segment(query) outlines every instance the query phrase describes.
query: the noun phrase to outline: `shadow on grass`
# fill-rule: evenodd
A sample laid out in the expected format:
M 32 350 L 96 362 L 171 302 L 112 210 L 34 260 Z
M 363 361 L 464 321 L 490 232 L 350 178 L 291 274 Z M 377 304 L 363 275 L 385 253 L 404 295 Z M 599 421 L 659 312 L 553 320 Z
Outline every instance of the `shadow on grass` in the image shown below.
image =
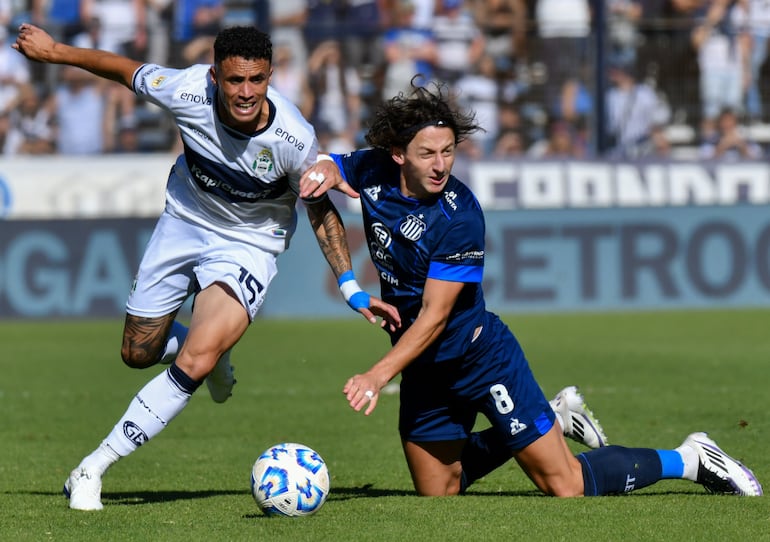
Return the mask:
M 139 505 L 180 501 L 188 501 L 223 496 L 248 495 L 248 491 L 240 490 L 191 490 L 112 492 L 102 492 L 102 500 L 104 504 Z M 413 490 L 387 489 L 374 488 L 372 484 L 367 484 L 357 487 L 332 487 L 328 501 L 344 501 L 362 498 L 407 497 L 416 497 L 417 493 Z M 494 497 L 533 497 L 550 498 L 535 489 L 514 491 L 475 491 L 471 489 L 463 498 Z M 684 490 L 678 491 L 667 490 L 663 491 L 646 490 L 637 496 L 694 495 L 693 490 Z M 6 495 L 60 496 L 64 497 L 60 491 L 7 491 Z M 713 497 L 714 495 L 703 492 L 704 497 Z

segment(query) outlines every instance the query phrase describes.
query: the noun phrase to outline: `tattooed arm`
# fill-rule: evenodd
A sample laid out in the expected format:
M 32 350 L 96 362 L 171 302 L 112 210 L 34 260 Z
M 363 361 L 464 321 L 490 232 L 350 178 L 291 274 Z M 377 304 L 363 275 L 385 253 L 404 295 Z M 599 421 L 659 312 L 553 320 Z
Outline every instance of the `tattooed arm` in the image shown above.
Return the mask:
M 400 318 L 396 308 L 373 296 L 367 294 L 361 290 L 354 278 L 352 268 L 352 263 L 344 226 L 339 212 L 328 197 L 324 197 L 314 202 L 306 202 L 308 217 L 320 247 L 337 280 L 344 297 L 350 306 L 359 312 L 372 323 L 376 323 L 378 316 L 382 318 L 382 327 L 388 326 L 392 331 L 401 326 Z

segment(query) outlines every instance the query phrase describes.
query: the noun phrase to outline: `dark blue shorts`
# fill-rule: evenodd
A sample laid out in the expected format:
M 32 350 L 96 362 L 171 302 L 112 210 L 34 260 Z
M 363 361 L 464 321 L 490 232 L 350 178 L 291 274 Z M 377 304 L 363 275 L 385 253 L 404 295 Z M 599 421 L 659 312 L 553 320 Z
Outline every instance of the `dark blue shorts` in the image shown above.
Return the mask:
M 488 313 L 481 333 L 461 359 L 433 362 L 426 360 L 418 360 L 402 372 L 399 429 L 402 439 L 415 442 L 449 441 L 467 439 L 473 429 L 478 413 L 483 414 L 498 431 L 512 451 L 522 449 L 550 430 L 555 422 L 555 415 L 531 371 L 519 343 L 508 327 L 494 314 Z

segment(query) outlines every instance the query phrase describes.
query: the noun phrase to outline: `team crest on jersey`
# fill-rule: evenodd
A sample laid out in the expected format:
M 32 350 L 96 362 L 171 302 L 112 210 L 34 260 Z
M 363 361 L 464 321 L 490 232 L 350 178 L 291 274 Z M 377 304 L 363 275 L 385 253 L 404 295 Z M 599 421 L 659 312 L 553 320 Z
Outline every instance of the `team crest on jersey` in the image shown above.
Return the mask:
M 407 239 L 414 242 L 420 239 L 427 226 L 421 219 L 422 215 L 419 217 L 409 214 L 399 228 L 400 233 Z
M 273 167 L 273 157 L 271 151 L 267 149 L 263 149 L 257 156 L 252 165 L 252 169 L 259 175 L 264 175 L 272 171 Z
M 379 195 L 381 191 L 381 187 L 382 186 L 378 185 L 377 186 L 369 187 L 364 190 L 365 194 L 373 201 L 377 201 Z
M 166 76 L 160 75 L 151 82 L 151 87 L 156 88 L 158 88 L 162 86 L 164 82 L 167 78 Z

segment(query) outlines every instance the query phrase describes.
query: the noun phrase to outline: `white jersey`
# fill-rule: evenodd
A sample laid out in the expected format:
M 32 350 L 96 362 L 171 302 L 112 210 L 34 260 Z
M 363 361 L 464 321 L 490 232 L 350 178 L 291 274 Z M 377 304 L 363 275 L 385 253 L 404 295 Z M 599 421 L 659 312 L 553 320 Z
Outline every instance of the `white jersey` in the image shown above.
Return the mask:
M 223 125 L 216 111 L 216 88 L 211 79 L 208 65 L 197 65 L 184 69 L 173 69 L 146 63 L 134 73 L 133 85 L 135 92 L 171 112 L 180 131 L 185 151 L 178 158 L 169 176 L 166 193 L 166 211 L 175 216 L 200 225 L 221 235 L 247 242 L 277 255 L 286 249 L 296 226 L 295 206 L 301 174 L 316 162 L 318 144 L 314 129 L 303 117 L 295 105 L 270 87 L 267 94 L 270 112 L 266 127 L 253 135 L 243 134 Z

